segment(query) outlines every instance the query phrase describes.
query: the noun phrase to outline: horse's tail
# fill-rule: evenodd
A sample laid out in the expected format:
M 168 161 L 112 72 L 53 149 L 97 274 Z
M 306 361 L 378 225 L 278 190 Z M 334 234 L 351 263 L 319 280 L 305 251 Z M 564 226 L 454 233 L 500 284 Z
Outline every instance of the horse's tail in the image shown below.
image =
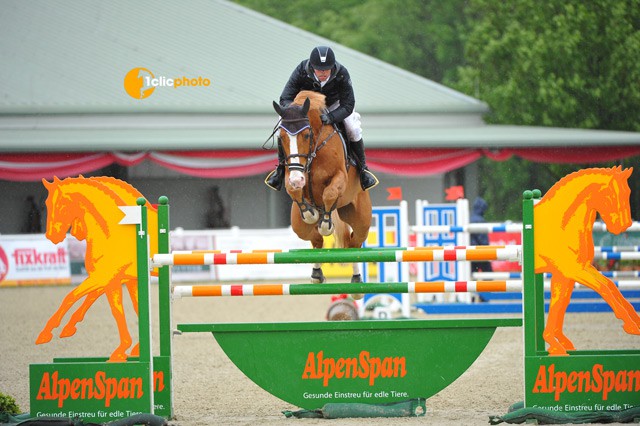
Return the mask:
M 351 227 L 339 217 L 337 210 L 332 211 L 332 220 L 334 224 L 334 231 L 333 233 L 335 242 L 334 245 L 335 248 L 348 248 L 349 246 L 348 242 L 351 237 Z

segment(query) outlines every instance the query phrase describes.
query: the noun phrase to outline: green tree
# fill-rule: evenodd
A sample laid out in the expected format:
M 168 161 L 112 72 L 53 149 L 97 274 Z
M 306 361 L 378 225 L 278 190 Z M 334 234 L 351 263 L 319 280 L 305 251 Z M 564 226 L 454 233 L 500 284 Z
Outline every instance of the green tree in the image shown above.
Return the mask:
M 465 10 L 465 65 L 458 68 L 457 77 L 444 83 L 487 102 L 493 111 L 486 120 L 490 123 L 636 131 L 640 130 L 640 1 L 582 0 L 551 0 L 543 2 L 528 0 L 501 3 L 490 0 L 471 0 Z M 480 162 L 482 192 L 491 205 L 486 217 L 499 219 L 519 217 L 519 205 L 512 200 L 523 188 L 538 188 L 545 191 L 560 177 L 580 168 L 608 164 L 589 164 L 571 165 L 530 163 L 521 159 L 513 158 L 502 163 L 495 163 L 486 159 Z M 633 198 L 632 207 L 640 204 L 640 185 L 637 178 L 631 182 Z M 616 164 L 631 165 L 638 159 L 628 159 Z
M 640 62 L 640 0 L 623 1 L 597 0 L 586 2 L 579 0 L 552 0 L 541 2 L 530 0 L 502 3 L 489 0 L 472 0 L 465 11 L 469 27 L 465 42 L 465 66 L 459 67 L 457 80 L 450 82 L 453 86 L 485 101 L 493 108 L 488 122 L 527 125 L 599 129 L 640 131 Z

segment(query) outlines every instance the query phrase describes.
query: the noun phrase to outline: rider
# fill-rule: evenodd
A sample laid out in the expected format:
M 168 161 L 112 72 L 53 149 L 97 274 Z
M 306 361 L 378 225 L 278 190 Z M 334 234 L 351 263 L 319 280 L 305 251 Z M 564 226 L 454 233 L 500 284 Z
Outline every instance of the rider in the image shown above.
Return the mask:
M 360 114 L 355 111 L 355 97 L 349 73 L 346 67 L 337 62 L 333 50 L 325 46 L 318 46 L 313 49 L 308 60 L 303 60 L 292 73 L 280 97 L 280 105 L 285 107 L 292 103 L 297 94 L 303 90 L 310 90 L 322 93 L 326 96 L 328 111 L 321 115 L 322 123 L 329 124 L 343 122 L 350 142 L 350 152 L 354 154 L 360 176 L 360 182 L 363 189 L 368 191 L 380 182 L 368 169 L 366 163 L 360 118 Z M 285 154 L 279 142 L 278 144 L 278 158 L 279 162 L 275 170 L 269 173 L 265 180 L 266 185 L 277 191 L 281 190 L 285 172 L 284 165 L 286 161 Z

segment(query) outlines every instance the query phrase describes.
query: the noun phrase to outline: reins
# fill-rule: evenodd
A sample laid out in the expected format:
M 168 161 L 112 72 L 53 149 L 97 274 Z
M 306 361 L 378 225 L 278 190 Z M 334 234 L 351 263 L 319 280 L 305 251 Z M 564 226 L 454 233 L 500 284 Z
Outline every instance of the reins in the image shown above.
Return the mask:
M 274 138 L 273 138 L 277 131 L 279 130 L 282 119 L 279 119 L 274 128 L 272 132 L 263 143 L 262 145 L 262 149 L 269 150 L 267 149 L 272 149 L 274 144 Z M 268 143 L 271 138 L 271 146 L 267 148 L 267 143 Z

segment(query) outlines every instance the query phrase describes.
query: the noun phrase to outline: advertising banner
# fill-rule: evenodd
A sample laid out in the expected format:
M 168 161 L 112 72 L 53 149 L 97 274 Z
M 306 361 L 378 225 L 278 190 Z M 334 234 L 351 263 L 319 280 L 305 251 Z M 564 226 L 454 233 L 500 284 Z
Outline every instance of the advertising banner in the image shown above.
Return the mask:
M 26 235 L 10 235 L 0 236 L 0 287 L 38 285 L 63 285 L 71 283 L 70 266 L 70 257 L 66 240 L 56 245 L 47 240 L 43 234 L 28 234 Z

